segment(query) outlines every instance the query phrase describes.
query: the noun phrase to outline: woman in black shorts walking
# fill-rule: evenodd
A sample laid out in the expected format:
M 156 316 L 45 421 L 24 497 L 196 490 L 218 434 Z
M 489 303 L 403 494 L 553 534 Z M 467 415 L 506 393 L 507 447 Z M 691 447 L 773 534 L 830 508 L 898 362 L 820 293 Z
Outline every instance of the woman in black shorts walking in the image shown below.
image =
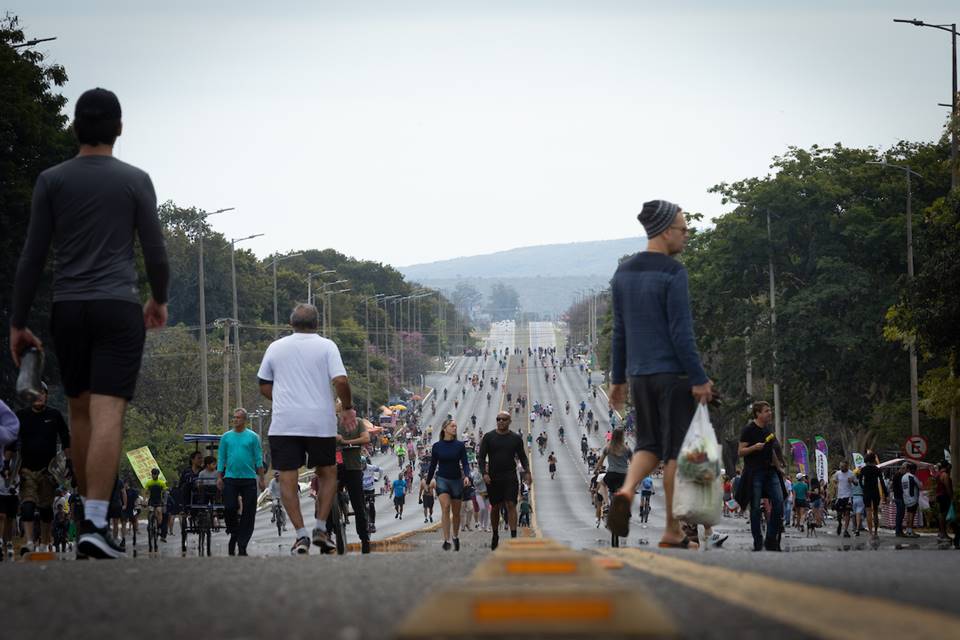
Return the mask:
M 449 418 L 441 427 L 440 440 L 433 444 L 430 465 L 426 479 L 428 485 L 435 480 L 441 511 L 441 527 L 443 539 L 442 549 L 447 550 L 451 549 L 451 527 L 453 546 L 457 552 L 460 548 L 459 533 L 463 490 L 470 482 L 470 468 L 464 443 L 457 439 L 457 422 Z

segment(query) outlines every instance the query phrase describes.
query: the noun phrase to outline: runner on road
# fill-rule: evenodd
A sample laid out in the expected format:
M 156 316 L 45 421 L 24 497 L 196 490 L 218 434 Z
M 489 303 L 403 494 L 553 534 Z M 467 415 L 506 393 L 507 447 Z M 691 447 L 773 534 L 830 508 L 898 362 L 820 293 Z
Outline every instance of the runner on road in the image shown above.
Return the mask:
M 441 527 L 443 539 L 442 548 L 448 551 L 451 547 L 451 537 L 455 551 L 460 551 L 459 535 L 464 488 L 470 484 L 470 468 L 464 443 L 457 439 L 457 424 L 455 420 L 449 420 L 442 425 L 439 442 L 433 443 L 430 466 L 426 479 L 428 485 L 434 480 L 439 498 L 441 511 Z
M 628 377 L 637 413 L 636 450 L 623 486 L 612 499 L 608 524 L 612 532 L 621 537 L 628 536 L 630 509 L 637 486 L 662 460 L 665 464 L 664 483 L 666 510 L 666 527 L 659 544 L 663 547 L 695 548 L 696 544 L 687 537 L 672 512 L 676 459 L 698 402 L 707 403 L 712 399 L 712 384 L 702 367 L 694 336 L 686 270 L 673 256 L 683 251 L 689 233 L 686 220 L 679 206 L 663 200 L 645 202 L 638 217 L 648 236 L 648 249 L 620 263 L 611 282 L 613 312 L 612 369 L 609 403 L 615 409 L 622 409 L 626 400 Z
M 496 549 L 499 542 L 499 527 L 501 506 L 506 505 L 511 538 L 517 537 L 517 501 L 519 493 L 519 484 L 515 462 L 519 460 L 524 473 L 524 483 L 531 485 L 531 475 L 529 469 L 529 461 L 524 450 L 522 438 L 517 433 L 510 431 L 511 415 L 504 410 L 496 416 L 496 429 L 485 434 L 481 442 L 478 463 L 488 491 L 488 498 L 491 505 L 491 524 L 493 532 L 490 549 Z
M 403 515 L 403 510 L 405 503 L 405 498 L 407 490 L 407 481 L 401 477 L 399 477 L 392 482 L 392 489 L 393 501 L 395 509 L 395 519 L 402 519 Z
M 271 426 L 268 433 L 273 467 L 279 470 L 284 507 L 295 530 L 296 539 L 290 553 L 303 555 L 309 552 L 311 538 L 304 524 L 298 493 L 298 469 L 305 465 L 314 468 L 318 481 L 317 511 L 312 540 L 324 553 L 333 553 L 337 549 L 326 533 L 326 523 L 337 488 L 336 447 L 337 421 L 331 384 L 342 405 L 341 421 L 345 429 L 355 429 L 356 413 L 353 408 L 351 389 L 339 350 L 334 342 L 317 334 L 319 315 L 314 305 L 298 304 L 289 317 L 293 333 L 272 343 L 265 352 L 258 374 L 261 393 L 273 402 Z
M 557 459 L 554 452 L 552 450 L 548 456 L 548 467 L 550 475 L 551 480 L 555 479 L 555 475 L 557 468 Z
M 77 486 L 84 503 L 84 520 L 79 524 L 77 550 L 79 557 L 119 558 L 125 551 L 107 528 L 107 513 L 121 454 L 124 413 L 135 390 L 147 330 L 166 325 L 169 266 L 152 183 L 146 172 L 113 158 L 113 146 L 122 129 L 120 102 L 112 92 L 99 88 L 84 92 L 76 102 L 73 130 L 80 144 L 77 156 L 41 173 L 35 184 L 27 236 L 14 279 L 10 328 L 10 350 L 16 367 L 26 349 L 44 347 L 27 326 L 28 315 L 46 263 L 50 244 L 54 244 L 53 302 L 51 331 L 64 390 L 69 402 L 71 437 Z M 133 235 L 137 234 L 151 294 L 145 305 L 141 304 Z

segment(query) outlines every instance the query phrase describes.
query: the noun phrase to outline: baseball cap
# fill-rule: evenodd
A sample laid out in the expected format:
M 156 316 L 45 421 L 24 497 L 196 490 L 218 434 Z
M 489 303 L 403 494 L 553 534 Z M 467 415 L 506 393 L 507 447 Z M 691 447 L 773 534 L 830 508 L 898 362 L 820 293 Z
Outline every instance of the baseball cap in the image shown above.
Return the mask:
M 803 478 L 803 474 L 800 472 L 799 471 L 796 475 L 796 479 L 801 479 Z

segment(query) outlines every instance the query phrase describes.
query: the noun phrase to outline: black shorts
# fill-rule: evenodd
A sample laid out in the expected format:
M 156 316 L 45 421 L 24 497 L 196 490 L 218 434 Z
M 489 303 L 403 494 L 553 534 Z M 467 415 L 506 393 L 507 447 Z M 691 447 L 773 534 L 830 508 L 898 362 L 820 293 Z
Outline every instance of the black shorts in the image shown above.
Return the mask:
M 637 420 L 636 429 L 636 451 L 649 451 L 662 460 L 667 461 L 677 459 L 679 451 L 696 409 L 696 403 L 691 393 L 691 385 L 688 376 L 672 373 L 651 374 L 630 377 L 631 391 L 636 409 Z
M 54 303 L 51 318 L 51 331 L 65 392 L 68 397 L 77 397 L 85 392 L 129 399 L 133 398 L 140 367 L 146 333 L 142 309 L 139 304 L 117 300 L 91 300 L 87 301 L 63 301 Z
M 879 492 L 873 492 L 865 491 L 863 496 L 863 500 L 865 508 L 870 508 L 879 509 L 881 501 L 881 497 Z
M 838 498 L 836 500 L 835 509 L 838 513 L 842 513 L 851 510 L 851 498 Z
M 499 505 L 505 502 L 513 503 L 517 503 L 519 492 L 519 481 L 515 471 L 514 473 L 492 477 L 491 482 L 487 484 L 488 501 L 494 505 Z
M 297 470 L 304 465 L 310 468 L 319 467 L 336 465 L 336 437 L 318 437 L 274 435 L 269 437 L 272 464 L 275 469 L 281 471 Z
M 626 473 L 611 472 L 607 472 L 604 476 L 603 482 L 607 487 L 610 492 L 616 492 L 622 487 L 626 477 Z
M 9 518 L 15 518 L 18 512 L 19 504 L 18 496 L 14 495 L 0 495 L 0 514 L 2 514 Z
M 402 496 L 394 496 L 394 497 L 393 501 L 395 506 L 398 507 L 403 506 L 405 503 L 405 495 L 400 495 Z
M 108 506 L 107 517 L 108 520 L 120 519 L 122 516 L 122 506 L 115 506 L 111 505 Z

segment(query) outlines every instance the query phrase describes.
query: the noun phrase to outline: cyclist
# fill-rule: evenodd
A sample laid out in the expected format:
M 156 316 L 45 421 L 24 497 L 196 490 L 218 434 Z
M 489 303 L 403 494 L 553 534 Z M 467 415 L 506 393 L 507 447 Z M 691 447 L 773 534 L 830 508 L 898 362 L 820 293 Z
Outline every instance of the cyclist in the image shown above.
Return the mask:
M 554 452 L 551 451 L 548 457 L 549 472 L 551 479 L 554 479 L 557 467 L 557 459 Z
M 123 484 L 123 490 L 125 494 L 124 508 L 121 514 L 121 546 L 125 547 L 125 541 L 127 526 L 129 524 L 134 533 L 134 539 L 138 528 L 138 516 L 140 508 L 141 500 L 139 492 L 132 484 L 129 479 L 124 479 Z
M 472 429 L 474 430 L 476 429 L 477 421 L 477 417 L 474 413 L 470 418 Z
M 154 467 L 151 471 L 151 479 L 144 484 L 144 488 L 148 493 L 148 509 L 154 513 L 156 520 L 156 526 L 159 528 L 163 518 L 164 497 L 163 493 L 167 490 L 167 486 L 164 480 L 159 479 L 160 470 Z
M 274 471 L 274 475 L 269 484 L 269 489 L 270 497 L 273 503 L 271 519 L 271 523 L 275 523 L 278 517 L 282 519 L 283 517 L 283 508 L 281 498 L 281 491 L 279 479 L 279 471 Z M 283 526 L 283 530 L 286 531 L 286 525 L 284 522 Z
M 650 499 L 654 491 L 653 479 L 649 475 L 641 482 L 641 506 L 640 510 L 641 520 L 642 523 L 647 523 L 650 511 Z
M 580 444 L 582 456 L 585 463 L 587 460 L 587 456 L 589 449 L 589 445 L 588 440 L 586 434 L 583 434 L 581 438 Z
M 190 506 L 193 502 L 193 492 L 197 479 L 198 475 L 203 468 L 203 454 L 199 451 L 194 451 L 189 457 L 188 462 L 188 466 L 181 471 L 178 485 L 180 490 L 180 495 L 182 507 L 181 518 L 181 531 L 186 531 L 187 527 L 187 520 Z M 181 551 L 186 553 L 186 538 L 181 535 L 182 545 Z M 128 504 L 127 511 L 131 510 Z
M 490 392 L 488 391 L 486 395 L 487 404 L 489 405 L 491 401 L 492 396 Z
M 398 460 L 398 467 L 403 470 L 406 453 L 405 448 L 402 443 L 398 443 L 395 445 L 394 450 Z
M 560 424 L 558 431 L 559 438 L 561 443 L 565 443 L 565 434 L 564 427 Z
M 376 532 L 375 522 L 376 514 L 375 503 L 377 479 L 377 475 L 381 473 L 381 468 L 371 463 L 368 458 L 363 456 L 363 478 L 362 482 L 363 486 L 364 499 L 368 514 L 368 529 L 370 533 Z

